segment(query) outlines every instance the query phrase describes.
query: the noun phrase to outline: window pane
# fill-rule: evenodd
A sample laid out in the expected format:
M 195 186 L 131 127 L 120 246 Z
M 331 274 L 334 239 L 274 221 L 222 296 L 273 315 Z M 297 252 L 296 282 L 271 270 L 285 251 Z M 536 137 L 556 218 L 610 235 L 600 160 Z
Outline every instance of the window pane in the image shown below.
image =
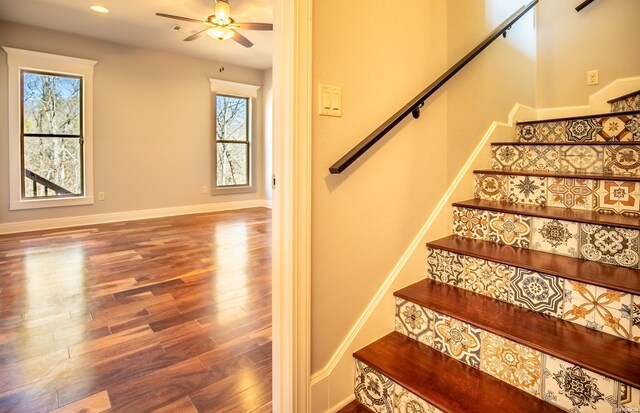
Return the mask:
M 216 128 L 217 140 L 248 141 L 247 130 L 248 117 L 247 119 L 248 99 L 244 98 L 226 96 L 222 95 L 217 95 L 216 100 Z
M 81 107 L 81 79 L 73 77 L 23 72 L 23 86 L 22 95 L 24 111 L 24 119 L 23 126 L 25 134 L 81 135 L 80 115 Z
M 248 144 L 238 143 L 217 143 L 217 186 L 248 185 L 248 165 L 247 152 Z
M 82 195 L 81 148 L 80 139 L 72 138 L 32 137 L 26 136 L 24 141 L 25 197 L 65 195 L 62 193 L 57 195 L 56 188 L 60 193 L 60 187 L 74 195 Z M 33 188 L 35 180 L 37 184 L 35 193 Z M 35 174 L 29 178 L 29 172 Z M 44 191 L 46 187 L 50 187 L 48 191 Z

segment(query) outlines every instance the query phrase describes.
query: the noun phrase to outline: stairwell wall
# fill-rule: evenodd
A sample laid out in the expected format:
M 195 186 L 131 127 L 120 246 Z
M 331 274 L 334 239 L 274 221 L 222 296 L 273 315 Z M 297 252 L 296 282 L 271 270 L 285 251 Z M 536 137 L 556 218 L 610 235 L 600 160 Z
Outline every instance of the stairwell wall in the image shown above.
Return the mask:
M 537 87 L 537 107 L 560 107 L 586 104 L 588 97 L 617 79 L 640 76 L 640 25 L 637 21 L 640 17 L 640 2 L 636 0 L 596 1 L 578 13 L 572 8 L 581 2 L 576 0 L 569 4 L 565 1 L 541 1 L 537 9 Z M 586 71 L 599 69 L 599 86 L 586 86 Z
M 376 2 L 357 1 L 317 0 L 314 4 L 313 82 L 316 102 L 319 82 L 343 87 L 343 118 L 313 117 L 312 277 L 312 413 L 332 410 L 349 398 L 353 391 L 352 352 L 393 330 L 393 291 L 425 276 L 425 241 L 450 234 L 450 207 L 443 208 L 422 239 L 416 238 L 449 187 L 494 120 L 506 119 L 515 102 L 532 105 L 535 98 L 535 34 L 532 15 L 517 24 L 505 40 L 499 39 L 442 90 L 428 101 L 419 120 L 408 119 L 341 175 L 329 175 L 329 166 L 461 57 L 521 5 L 505 0 L 408 1 L 394 7 L 392 20 L 387 8 Z M 454 192 L 455 200 L 472 198 L 473 177 L 467 173 Z M 485 146 L 474 166 L 488 166 L 490 151 Z M 387 294 L 378 294 L 388 280 L 392 282 Z M 349 24 L 356 15 L 359 24 Z

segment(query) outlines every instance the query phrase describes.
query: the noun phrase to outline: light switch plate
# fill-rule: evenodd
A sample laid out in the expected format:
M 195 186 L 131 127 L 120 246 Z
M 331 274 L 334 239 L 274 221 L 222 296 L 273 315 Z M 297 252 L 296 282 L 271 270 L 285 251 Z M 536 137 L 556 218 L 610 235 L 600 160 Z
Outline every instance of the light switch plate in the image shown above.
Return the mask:
M 321 84 L 319 86 L 319 114 L 325 116 L 342 117 L 342 109 L 341 88 L 337 86 Z

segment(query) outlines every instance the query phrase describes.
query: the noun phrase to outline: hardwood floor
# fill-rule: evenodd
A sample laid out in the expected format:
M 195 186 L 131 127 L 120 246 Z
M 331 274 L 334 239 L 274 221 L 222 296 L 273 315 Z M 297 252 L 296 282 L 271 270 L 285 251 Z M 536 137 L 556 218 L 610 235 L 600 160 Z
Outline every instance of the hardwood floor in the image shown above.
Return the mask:
M 0 236 L 0 412 L 149 412 L 269 412 L 271 406 L 271 211 L 263 208 L 128 222 L 16 235 Z

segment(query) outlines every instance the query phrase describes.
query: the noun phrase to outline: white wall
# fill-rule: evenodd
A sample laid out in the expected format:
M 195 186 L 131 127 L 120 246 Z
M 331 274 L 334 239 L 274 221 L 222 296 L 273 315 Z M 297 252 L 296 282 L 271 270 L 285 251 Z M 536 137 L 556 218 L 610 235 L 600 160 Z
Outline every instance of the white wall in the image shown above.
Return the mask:
M 8 191 L 0 190 L 0 223 L 6 223 L 150 209 L 262 199 L 266 198 L 265 155 L 262 136 L 264 92 L 260 92 L 255 112 L 256 138 L 258 153 L 255 166 L 260 172 L 257 179 L 259 189 L 256 193 L 212 196 L 200 193 L 203 185 L 212 186 L 212 148 L 213 127 L 212 98 L 209 77 L 261 86 L 264 78 L 263 71 L 228 65 L 222 74 L 217 62 L 155 51 L 140 49 L 70 34 L 0 21 L 0 45 L 5 46 L 97 60 L 94 79 L 94 190 L 106 193 L 106 199 L 89 206 L 68 207 L 23 211 L 9 211 Z M 0 125 L 7 125 L 7 76 L 6 53 L 0 53 Z M 0 187 L 8 188 L 8 156 L 7 127 L 0 127 Z
M 538 56 L 537 99 L 538 107 L 549 107 L 579 105 L 587 104 L 587 97 L 618 78 L 640 76 L 640 0 L 597 0 L 578 14 L 574 8 L 580 1 L 555 1 L 541 1 L 537 9 Z M 599 69 L 600 81 L 599 86 L 586 86 L 586 71 Z
M 273 73 L 272 68 L 264 71 L 262 83 L 262 88 L 264 107 L 264 129 L 263 133 L 264 149 L 264 182 L 265 187 L 264 194 L 265 199 L 271 201 L 272 199 L 272 177 L 273 169 L 272 167 L 273 155 Z

